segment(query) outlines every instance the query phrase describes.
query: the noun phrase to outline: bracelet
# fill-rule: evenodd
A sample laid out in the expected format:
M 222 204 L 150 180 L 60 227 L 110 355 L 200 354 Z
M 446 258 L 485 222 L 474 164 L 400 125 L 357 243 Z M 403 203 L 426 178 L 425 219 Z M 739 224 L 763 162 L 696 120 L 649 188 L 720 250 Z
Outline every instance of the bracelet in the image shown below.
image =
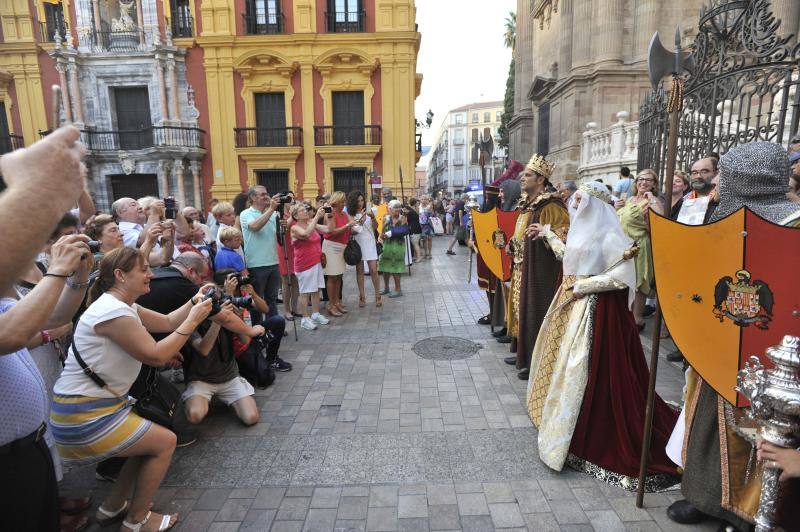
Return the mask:
M 191 335 L 191 333 L 184 333 L 177 330 L 174 331 L 174 332 L 182 336 L 186 336 L 187 337 Z
M 52 338 L 48 331 L 43 330 L 40 332 L 42 339 L 42 345 L 48 344 L 52 342 Z
M 72 289 L 79 290 L 85 288 L 89 286 L 90 282 L 88 279 L 84 282 L 77 282 L 72 280 L 72 278 L 68 278 L 66 282 L 67 286 Z
M 43 273 L 43 277 L 51 277 L 67 279 L 73 276 L 75 272 L 74 272 L 70 274 L 60 274 L 49 272 Z

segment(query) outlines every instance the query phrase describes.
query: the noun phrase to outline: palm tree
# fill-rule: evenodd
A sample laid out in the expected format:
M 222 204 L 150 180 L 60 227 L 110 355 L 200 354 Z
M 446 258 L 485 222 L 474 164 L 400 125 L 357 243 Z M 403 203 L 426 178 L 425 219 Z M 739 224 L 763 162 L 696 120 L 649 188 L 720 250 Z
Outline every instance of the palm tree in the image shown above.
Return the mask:
M 508 16 L 505 19 L 505 24 L 504 43 L 505 47 L 509 48 L 513 51 L 515 47 L 516 35 L 516 12 L 509 12 Z

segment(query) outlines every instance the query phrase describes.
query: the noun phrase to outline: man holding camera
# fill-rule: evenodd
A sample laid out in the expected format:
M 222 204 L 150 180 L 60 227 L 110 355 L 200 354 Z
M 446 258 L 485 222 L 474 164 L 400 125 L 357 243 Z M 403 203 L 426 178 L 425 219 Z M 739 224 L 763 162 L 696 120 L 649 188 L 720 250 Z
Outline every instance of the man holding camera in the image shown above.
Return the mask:
M 277 297 L 281 282 L 281 278 L 278 263 L 277 243 L 278 213 L 280 205 L 280 195 L 269 197 L 265 186 L 255 186 L 247 193 L 252 206 L 240 213 L 240 221 L 244 239 L 245 253 L 245 262 L 249 273 L 253 280 L 253 289 L 265 300 L 268 309 L 266 316 L 271 317 L 277 314 Z M 253 323 L 257 324 L 264 321 L 264 316 L 259 312 L 252 312 Z

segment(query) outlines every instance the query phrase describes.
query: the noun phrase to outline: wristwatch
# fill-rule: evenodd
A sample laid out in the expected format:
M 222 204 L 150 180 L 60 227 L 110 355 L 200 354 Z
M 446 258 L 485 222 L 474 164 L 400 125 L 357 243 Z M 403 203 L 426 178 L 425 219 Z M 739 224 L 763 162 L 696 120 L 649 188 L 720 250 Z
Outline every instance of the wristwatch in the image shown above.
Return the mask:
M 71 277 L 66 279 L 66 284 L 69 288 L 77 290 L 85 288 L 89 286 L 90 282 L 88 279 L 84 282 L 78 282 L 74 281 Z

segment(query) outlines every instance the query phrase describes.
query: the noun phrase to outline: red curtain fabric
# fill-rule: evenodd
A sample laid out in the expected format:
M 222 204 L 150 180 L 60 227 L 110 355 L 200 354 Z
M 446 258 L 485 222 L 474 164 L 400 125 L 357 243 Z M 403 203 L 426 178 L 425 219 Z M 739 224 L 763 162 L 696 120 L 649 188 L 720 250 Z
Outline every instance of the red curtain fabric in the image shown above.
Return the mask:
M 589 376 L 581 411 L 571 443 L 570 452 L 576 456 L 610 471 L 632 477 L 638 476 L 643 434 L 649 372 L 633 315 L 627 308 L 627 292 L 621 290 L 599 294 L 595 314 Z M 665 447 L 679 415 L 656 395 L 655 409 L 648 474 L 664 473 L 677 475 L 676 466 L 666 455 Z

